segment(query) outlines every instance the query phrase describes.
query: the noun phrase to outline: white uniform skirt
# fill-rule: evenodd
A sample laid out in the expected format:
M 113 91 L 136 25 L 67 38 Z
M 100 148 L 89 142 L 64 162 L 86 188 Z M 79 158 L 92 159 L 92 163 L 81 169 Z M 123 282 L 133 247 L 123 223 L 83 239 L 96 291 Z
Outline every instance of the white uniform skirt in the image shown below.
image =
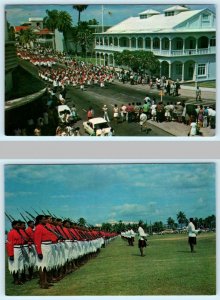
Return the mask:
M 78 259 L 80 255 L 80 245 L 78 241 L 74 241 L 72 247 L 73 245 L 73 254 L 72 252 L 73 256 L 73 259 Z
M 48 271 L 52 269 L 53 267 L 53 255 L 52 244 L 43 244 L 42 242 L 41 246 L 43 257 L 43 259 L 39 259 L 37 255 L 36 262 L 36 266 L 39 270 L 41 267 L 42 271 L 44 268 Z
M 33 244 L 29 245 L 28 252 L 29 250 L 28 254 L 29 252 L 29 267 L 34 267 L 36 264 L 36 259 L 37 255 L 36 251 L 35 246 L 36 245 Z
M 28 251 L 28 246 L 26 245 L 15 245 L 14 248 L 14 261 L 12 261 L 8 259 L 8 264 L 9 272 L 12 273 L 17 273 L 17 272 L 21 273 L 25 268 L 26 265 L 27 267 L 29 262 Z

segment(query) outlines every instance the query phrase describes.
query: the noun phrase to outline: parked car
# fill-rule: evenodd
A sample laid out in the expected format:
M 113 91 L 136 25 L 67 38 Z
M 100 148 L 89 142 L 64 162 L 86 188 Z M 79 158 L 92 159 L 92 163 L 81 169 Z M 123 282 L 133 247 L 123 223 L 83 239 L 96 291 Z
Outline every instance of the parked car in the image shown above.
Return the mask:
M 109 133 L 111 129 L 111 128 L 105 119 L 101 117 L 96 117 L 98 118 L 93 118 L 88 120 L 88 121 L 83 122 L 83 126 L 85 131 L 90 135 L 99 136 L 107 136 Z

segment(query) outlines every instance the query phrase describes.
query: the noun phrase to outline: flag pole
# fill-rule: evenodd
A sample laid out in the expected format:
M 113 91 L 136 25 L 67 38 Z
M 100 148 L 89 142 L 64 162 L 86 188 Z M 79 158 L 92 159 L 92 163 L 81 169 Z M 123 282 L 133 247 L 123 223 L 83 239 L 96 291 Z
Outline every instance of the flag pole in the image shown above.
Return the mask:
M 104 5 L 102 5 L 102 34 L 104 31 Z

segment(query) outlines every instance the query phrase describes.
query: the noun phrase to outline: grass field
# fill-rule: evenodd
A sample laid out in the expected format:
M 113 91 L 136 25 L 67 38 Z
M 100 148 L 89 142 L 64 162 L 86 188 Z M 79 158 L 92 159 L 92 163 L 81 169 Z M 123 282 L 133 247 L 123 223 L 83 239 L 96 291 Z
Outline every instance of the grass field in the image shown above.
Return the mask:
M 151 236 L 148 240 L 150 244 L 145 250 L 146 256 L 140 257 L 136 240 L 134 247 L 129 247 L 126 242 L 118 238 L 105 248 L 101 249 L 101 253 L 82 267 L 56 284 L 48 290 L 39 289 L 36 279 L 22 286 L 15 286 L 11 283 L 12 279 L 11 275 L 6 270 L 6 295 L 18 296 L 27 295 L 31 296 L 74 295 L 116 295 L 114 296 L 124 295 L 216 295 L 216 237 L 214 233 L 203 233 L 198 236 L 198 243 L 196 247 L 196 253 L 190 253 L 186 235 Z
M 214 80 L 212 81 L 197 82 L 199 83 L 197 84 L 201 87 L 210 88 L 216 88 L 216 81 Z M 191 83 L 185 83 L 185 85 L 190 86 L 195 86 L 195 82 Z

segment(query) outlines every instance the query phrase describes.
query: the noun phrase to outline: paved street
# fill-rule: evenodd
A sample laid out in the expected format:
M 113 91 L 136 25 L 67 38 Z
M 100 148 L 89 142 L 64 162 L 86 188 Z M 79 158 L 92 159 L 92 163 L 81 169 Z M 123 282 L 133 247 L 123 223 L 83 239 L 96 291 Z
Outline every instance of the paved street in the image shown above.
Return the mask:
M 113 107 L 116 103 L 119 107 L 123 104 L 141 102 L 143 105 L 143 101 L 147 94 L 151 98 L 154 96 L 157 102 L 161 100 L 161 96 L 156 88 L 150 90 L 148 85 L 131 85 L 128 83 L 123 84 L 116 79 L 113 84 L 109 84 L 104 89 L 97 86 L 88 87 L 86 90 L 82 92 L 79 87 L 67 87 L 66 104 L 71 107 L 74 103 L 81 120 L 75 124 L 75 127 L 80 127 L 80 131 L 82 135 L 87 135 L 84 131 L 82 123 L 87 120 L 87 116 L 86 111 L 91 107 L 94 109 L 95 117 L 102 117 L 103 115 L 102 107 L 105 103 L 108 108 L 108 112 L 110 119 L 110 126 L 114 128 L 115 134 L 117 136 L 180 136 L 187 136 L 190 127 L 182 123 L 172 122 L 165 122 L 159 123 L 149 120 L 147 130 L 141 132 L 139 123 L 134 122 L 130 123 L 126 122 L 119 122 L 118 124 L 113 121 Z M 163 96 L 162 99 L 164 104 L 171 102 L 174 104 L 179 101 L 191 104 L 196 104 L 195 97 L 195 88 L 192 86 L 183 86 L 180 90 L 180 95 L 176 97 L 170 96 Z M 216 101 L 216 94 L 215 89 L 202 89 L 202 105 L 215 105 Z M 20 106 L 19 114 L 7 112 L 6 116 L 6 120 L 12 120 L 15 118 L 19 120 L 19 116 L 23 124 L 28 112 Z M 37 72 L 37 68 L 27 62 L 22 62 L 22 66 L 24 66 L 26 70 L 30 69 L 31 73 L 36 76 Z M 204 136 L 208 136 L 210 137 L 215 135 L 215 129 L 203 128 L 201 130 Z M 36 111 L 37 108 L 33 109 Z

